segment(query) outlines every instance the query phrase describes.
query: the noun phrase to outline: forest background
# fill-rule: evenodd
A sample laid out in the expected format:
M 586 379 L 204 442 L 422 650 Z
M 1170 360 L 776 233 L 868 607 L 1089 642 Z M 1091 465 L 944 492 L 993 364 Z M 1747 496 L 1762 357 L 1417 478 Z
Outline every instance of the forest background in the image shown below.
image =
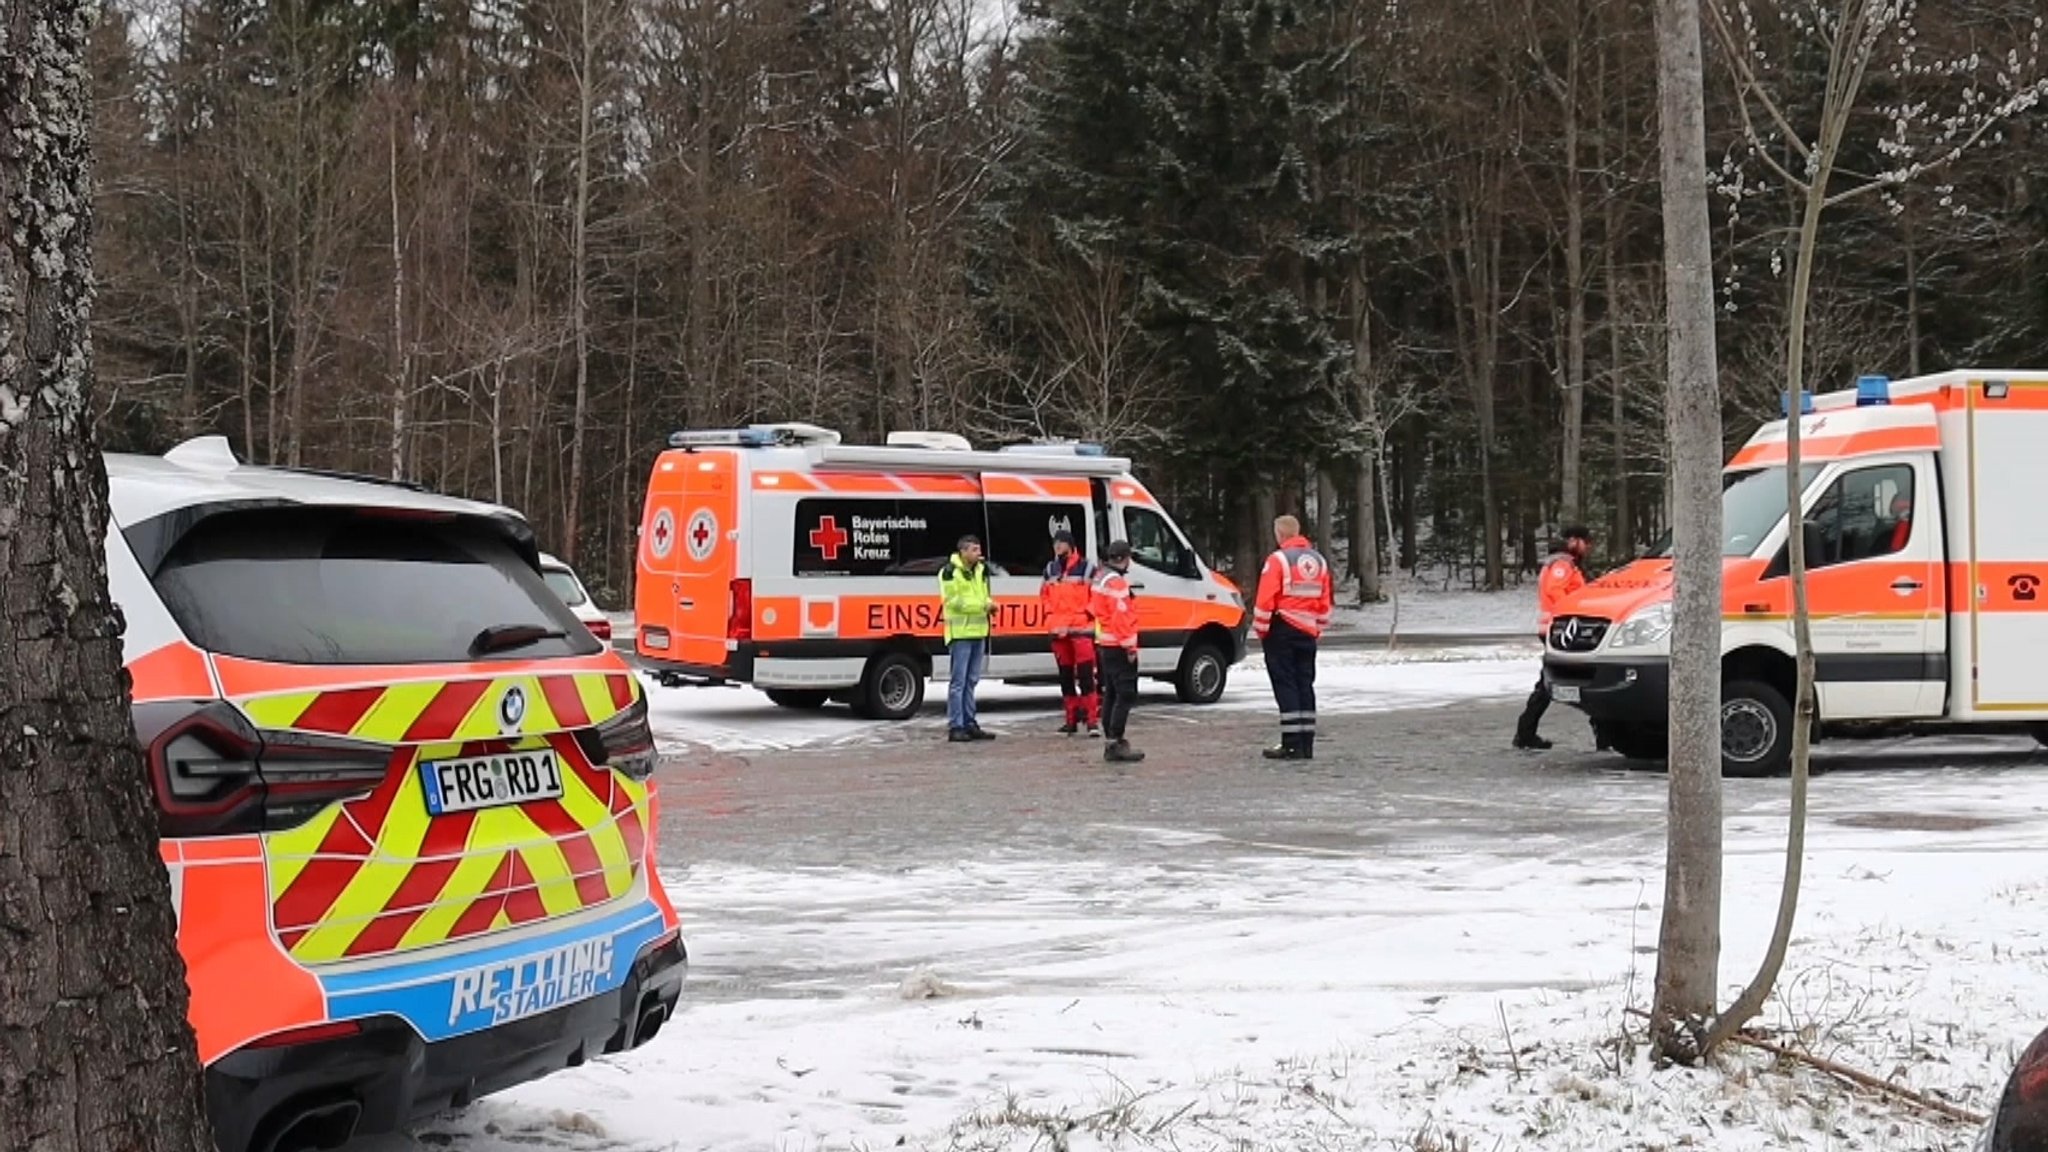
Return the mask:
M 1274 511 L 1302 511 L 1368 599 L 1396 567 L 1498 589 L 1536 567 L 1558 525 L 1590 522 L 1610 563 L 1655 540 L 1668 522 L 1654 33 L 1649 0 L 1031 0 L 1002 11 L 977 0 L 109 0 L 93 44 L 98 186 L 96 338 L 100 434 L 107 449 L 159 452 L 192 435 L 225 434 L 244 460 L 369 473 L 517 506 L 613 607 L 629 603 L 642 486 L 672 430 L 807 419 L 871 441 L 892 429 L 947 429 L 984 443 L 1076 436 L 1131 456 L 1207 557 L 1240 573 L 1255 568 Z M 1805 360 L 1813 388 L 1962 367 L 2048 365 L 2048 106 L 1920 181 L 1832 208 L 1817 260 Z M 1780 412 L 1790 260 L 1800 205 L 1751 150 L 1726 56 L 1709 46 L 1707 72 L 1723 422 L 1732 443 Z M 1874 174 L 1906 162 L 1884 147 L 1922 107 L 1955 105 L 1982 45 L 2031 46 L 1990 70 L 2038 75 L 2042 19 L 2032 0 L 1956 0 L 1915 10 L 1887 71 L 1872 71 L 1844 169 Z M 1828 62 L 1793 0 L 1730 5 L 1795 120 L 1818 111 Z

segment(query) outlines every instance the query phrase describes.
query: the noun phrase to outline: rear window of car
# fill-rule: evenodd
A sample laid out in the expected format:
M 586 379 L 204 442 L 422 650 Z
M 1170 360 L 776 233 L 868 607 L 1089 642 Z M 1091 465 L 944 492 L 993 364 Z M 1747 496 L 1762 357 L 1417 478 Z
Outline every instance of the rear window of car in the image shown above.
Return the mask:
M 542 570 L 544 581 L 567 606 L 574 607 L 582 605 L 586 599 L 584 592 L 575 576 L 568 569 L 545 567 Z
M 315 665 L 396 664 L 525 659 L 594 654 L 604 650 L 509 542 L 487 525 L 462 519 L 428 518 L 355 509 L 298 508 L 224 512 L 200 522 L 171 548 L 153 581 L 168 610 L 193 642 L 212 652 L 261 661 Z M 472 656 L 472 646 L 485 630 L 524 626 L 563 634 Z

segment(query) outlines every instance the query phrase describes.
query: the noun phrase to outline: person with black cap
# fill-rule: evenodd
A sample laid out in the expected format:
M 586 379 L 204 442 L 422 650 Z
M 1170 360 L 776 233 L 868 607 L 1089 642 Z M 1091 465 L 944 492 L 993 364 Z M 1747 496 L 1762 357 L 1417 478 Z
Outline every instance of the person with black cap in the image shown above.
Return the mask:
M 1095 621 L 1096 647 L 1102 683 L 1102 731 L 1106 740 L 1104 760 L 1127 763 L 1142 761 L 1145 754 L 1130 747 L 1125 737 L 1126 722 L 1137 695 L 1139 648 L 1138 617 L 1127 575 L 1133 552 L 1125 540 L 1112 540 L 1104 549 L 1104 564 L 1095 577 L 1090 599 L 1090 611 Z
M 1574 525 L 1564 528 L 1562 547 L 1547 560 L 1538 580 L 1539 614 L 1538 639 L 1544 640 L 1563 601 L 1587 584 L 1582 565 L 1592 546 L 1591 532 L 1583 526 Z M 1523 750 L 1548 750 L 1554 745 L 1538 734 L 1538 726 L 1551 701 L 1551 694 L 1541 671 L 1517 724 L 1512 747 Z M 1604 751 L 1605 740 L 1597 740 L 1597 728 L 1596 739 Z
M 994 603 L 988 567 L 983 558 L 981 545 L 977 537 L 968 534 L 959 540 L 956 551 L 939 573 L 945 643 L 949 663 L 948 706 L 949 741 L 958 742 L 995 739 L 979 727 L 975 695 L 986 662 Z
M 1085 725 L 1088 735 L 1096 734 L 1099 724 L 1100 699 L 1096 689 L 1096 652 L 1091 630 L 1089 603 L 1095 566 L 1076 550 L 1073 533 L 1063 528 L 1053 534 L 1054 557 L 1045 570 L 1040 597 L 1058 671 L 1063 705 L 1062 733 L 1073 735 Z

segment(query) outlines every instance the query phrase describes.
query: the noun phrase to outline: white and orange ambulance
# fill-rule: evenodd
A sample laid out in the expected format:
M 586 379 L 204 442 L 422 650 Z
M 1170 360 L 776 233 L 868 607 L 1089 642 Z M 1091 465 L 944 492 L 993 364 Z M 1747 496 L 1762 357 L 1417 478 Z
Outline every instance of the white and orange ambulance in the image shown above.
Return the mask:
M 1238 588 L 1206 565 L 1159 502 L 1131 474 L 1129 461 L 1079 443 L 1034 443 L 980 451 L 952 433 L 894 432 L 883 445 L 848 445 L 837 432 L 811 425 L 787 423 L 676 433 L 653 467 L 640 528 L 636 582 L 637 654 L 667 685 L 752 683 L 783 707 L 811 709 L 840 700 L 868 718 L 905 719 L 919 710 L 928 678 L 947 676 L 936 575 L 963 535 L 979 536 L 990 563 L 997 610 L 986 677 L 1013 683 L 1055 683 L 1057 677 L 1038 592 L 1055 531 L 1070 530 L 1091 558 L 1113 537 L 1131 542 L 1141 623 L 1141 673 L 1172 682 L 1181 701 L 1208 704 L 1223 694 L 1229 668 L 1244 657 L 1248 616 Z
M 1817 738 L 1965 730 L 2030 732 L 2048 744 L 2048 513 L 2044 509 L 2042 453 L 2048 446 L 2048 371 L 1956 371 L 1898 381 L 1865 376 L 1855 388 L 1801 398 L 1802 482 L 1811 629 L 1816 660 Z M 1762 426 L 1725 467 L 1723 499 L 1722 738 L 1725 775 L 1768 775 L 1786 768 L 1790 755 L 1794 672 L 1786 508 L 1786 420 Z M 1590 584 L 1561 605 L 1545 638 L 1544 675 L 1555 699 L 1586 711 L 1616 750 L 1635 759 L 1665 755 L 1672 578 L 1668 541 L 1635 563 Z

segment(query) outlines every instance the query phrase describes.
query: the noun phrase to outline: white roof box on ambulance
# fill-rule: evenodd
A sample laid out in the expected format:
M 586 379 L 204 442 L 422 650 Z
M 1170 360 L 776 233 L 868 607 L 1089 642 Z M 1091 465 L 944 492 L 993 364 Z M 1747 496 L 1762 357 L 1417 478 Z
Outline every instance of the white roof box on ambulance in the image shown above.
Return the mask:
M 839 432 L 809 424 L 777 423 L 675 433 L 652 469 L 640 532 L 636 581 L 637 654 L 668 685 L 752 683 L 784 707 L 817 708 L 838 701 L 874 718 L 904 719 L 920 710 L 928 677 L 946 675 L 936 575 L 965 534 L 983 540 L 997 603 L 987 677 L 1014 683 L 1053 683 L 1057 678 L 1038 595 L 1054 532 L 1067 529 L 1092 560 L 1112 537 L 1130 541 L 1141 624 L 1140 673 L 1173 683 L 1181 700 L 1207 704 L 1222 695 L 1230 666 L 1243 658 L 1249 615 L 1237 588 L 1206 565 L 1164 508 L 1131 473 L 1130 461 L 1070 442 L 1010 445 L 989 452 L 950 432 L 896 431 L 881 445 L 847 444 Z

